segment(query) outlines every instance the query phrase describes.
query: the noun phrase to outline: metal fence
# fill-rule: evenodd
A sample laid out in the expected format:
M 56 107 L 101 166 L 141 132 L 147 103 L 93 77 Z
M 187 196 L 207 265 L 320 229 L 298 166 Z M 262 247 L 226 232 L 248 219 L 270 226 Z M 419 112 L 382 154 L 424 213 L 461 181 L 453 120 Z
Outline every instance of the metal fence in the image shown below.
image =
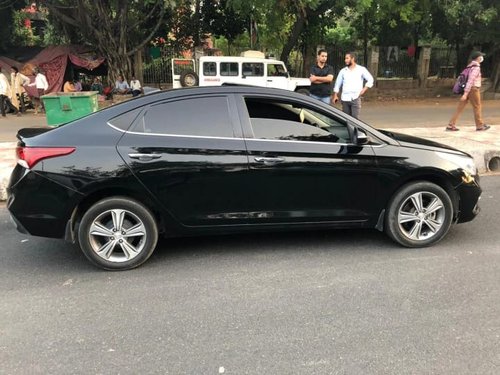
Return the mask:
M 160 85 L 164 84 L 167 85 L 172 84 L 172 72 L 171 59 L 160 57 L 145 63 L 143 67 L 143 76 L 144 84 L 149 84 Z
M 455 77 L 456 68 L 457 62 L 457 57 L 454 49 L 445 47 L 446 48 L 432 48 L 431 52 L 429 68 L 429 76 L 435 76 L 439 78 L 451 78 Z
M 379 57 L 378 72 L 370 72 L 375 76 L 389 78 L 413 78 L 416 71 L 416 57 L 419 52 L 418 50 L 413 54 L 406 49 L 397 47 L 379 47 Z M 452 78 L 464 68 L 470 51 L 461 51 L 459 64 L 456 52 L 453 47 L 433 47 L 431 53 L 429 67 L 429 77 Z M 167 85 L 172 85 L 172 74 L 171 57 L 174 52 L 167 50 L 161 50 L 160 56 L 154 59 L 147 49 L 144 54 L 145 60 L 143 67 L 144 84 Z M 328 64 L 332 66 L 336 75 L 345 66 L 344 59 L 346 51 L 331 46 L 326 48 L 328 53 Z M 308 76 L 310 67 L 303 65 L 302 54 L 298 53 L 288 62 L 292 74 Z M 492 59 L 487 56 L 481 67 L 483 77 L 490 77 L 493 65 Z M 364 64 L 364 53 L 356 50 L 358 64 Z
M 395 46 L 388 47 L 379 47 L 379 60 L 377 76 L 380 77 L 391 78 L 395 77 L 400 78 L 413 78 L 416 68 L 416 62 L 415 57 L 416 53 L 412 53 L 412 51 Z

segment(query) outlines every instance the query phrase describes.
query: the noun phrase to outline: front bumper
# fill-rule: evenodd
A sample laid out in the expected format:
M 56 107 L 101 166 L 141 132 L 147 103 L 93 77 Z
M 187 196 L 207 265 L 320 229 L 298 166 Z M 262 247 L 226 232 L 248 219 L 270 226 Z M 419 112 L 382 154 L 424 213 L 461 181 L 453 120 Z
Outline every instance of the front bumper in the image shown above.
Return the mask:
M 457 191 L 459 198 L 459 211 L 457 217 L 457 223 L 462 223 L 467 222 L 472 220 L 479 214 L 480 210 L 479 202 L 482 191 L 481 187 L 479 185 L 479 176 L 477 176 L 472 183 L 468 184 L 464 183 L 457 187 L 456 191 Z

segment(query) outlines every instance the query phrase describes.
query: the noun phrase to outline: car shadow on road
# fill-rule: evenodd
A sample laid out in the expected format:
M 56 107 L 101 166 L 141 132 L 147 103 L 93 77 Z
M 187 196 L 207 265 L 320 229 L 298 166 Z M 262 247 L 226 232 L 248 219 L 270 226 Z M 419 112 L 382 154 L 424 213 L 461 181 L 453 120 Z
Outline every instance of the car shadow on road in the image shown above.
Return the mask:
M 286 254 L 290 256 L 296 254 L 301 254 L 305 251 L 310 253 L 339 252 L 366 252 L 376 250 L 383 250 L 392 251 L 402 248 L 387 238 L 384 234 L 375 230 L 348 229 L 344 230 L 331 230 L 284 232 L 218 235 L 182 238 L 165 238 L 160 239 L 154 254 L 148 262 L 160 263 L 166 261 L 170 262 L 195 257 L 227 256 L 266 255 Z

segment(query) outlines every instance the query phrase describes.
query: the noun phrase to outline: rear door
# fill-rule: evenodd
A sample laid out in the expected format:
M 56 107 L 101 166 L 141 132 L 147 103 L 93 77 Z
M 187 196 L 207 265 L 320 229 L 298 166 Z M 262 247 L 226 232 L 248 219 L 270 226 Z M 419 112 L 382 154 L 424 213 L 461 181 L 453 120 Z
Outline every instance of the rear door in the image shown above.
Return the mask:
M 376 221 L 377 171 L 373 148 L 369 145 L 354 145 L 351 141 L 347 120 L 323 111 L 320 107 L 294 100 L 259 97 L 241 97 L 238 103 L 249 155 L 250 177 L 252 184 L 249 207 L 253 221 L 261 223 L 311 223 L 358 224 L 362 226 Z
M 178 221 L 187 226 L 234 224 L 238 223 L 246 216 L 244 178 L 248 171 L 248 160 L 244 141 L 234 105 L 234 98 L 230 95 L 201 95 L 155 103 L 145 108 L 119 142 L 118 151 L 135 175 L 145 186 Z

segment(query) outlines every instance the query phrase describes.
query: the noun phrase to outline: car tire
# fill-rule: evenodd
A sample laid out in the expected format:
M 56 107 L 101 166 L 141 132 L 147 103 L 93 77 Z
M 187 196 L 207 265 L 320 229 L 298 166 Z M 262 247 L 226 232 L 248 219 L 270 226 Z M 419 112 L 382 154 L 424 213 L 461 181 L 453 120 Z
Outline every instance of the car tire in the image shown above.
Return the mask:
M 425 181 L 413 182 L 402 187 L 394 194 L 388 205 L 385 223 L 385 229 L 388 236 L 401 245 L 412 248 L 430 246 L 440 241 L 448 232 L 452 222 L 453 216 L 453 206 L 449 195 L 444 189 L 433 183 Z
M 296 90 L 297 93 L 309 96 L 310 92 L 309 89 L 305 88 L 300 88 Z
M 197 74 L 192 70 L 183 70 L 180 76 L 180 82 L 182 87 L 191 87 L 198 86 L 199 82 L 199 78 Z
M 99 201 L 90 207 L 84 214 L 78 228 L 78 238 L 81 249 L 87 258 L 95 265 L 106 270 L 128 270 L 137 267 L 146 261 L 152 254 L 156 246 L 158 238 L 158 229 L 153 215 L 145 206 L 138 202 L 125 197 L 111 197 Z

